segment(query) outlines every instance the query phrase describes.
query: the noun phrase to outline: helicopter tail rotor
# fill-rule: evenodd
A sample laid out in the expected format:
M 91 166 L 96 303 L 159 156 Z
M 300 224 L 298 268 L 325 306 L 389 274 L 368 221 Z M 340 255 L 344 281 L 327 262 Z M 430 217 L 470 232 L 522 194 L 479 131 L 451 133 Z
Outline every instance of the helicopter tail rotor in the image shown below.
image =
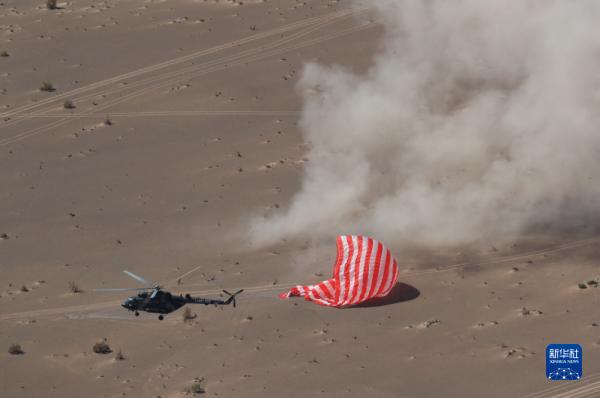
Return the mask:
M 224 293 L 228 295 L 229 295 L 229 297 L 225 302 L 226 305 L 232 303 L 234 308 L 236 307 L 236 301 L 235 297 L 242 292 L 243 292 L 243 289 L 241 289 L 236 292 L 232 294 L 226 290 L 223 290 Z

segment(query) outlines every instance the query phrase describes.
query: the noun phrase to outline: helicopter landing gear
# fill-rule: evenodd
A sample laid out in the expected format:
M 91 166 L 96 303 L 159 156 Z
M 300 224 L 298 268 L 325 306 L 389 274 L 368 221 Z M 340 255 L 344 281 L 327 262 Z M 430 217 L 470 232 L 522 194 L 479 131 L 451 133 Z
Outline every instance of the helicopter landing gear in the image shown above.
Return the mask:
M 139 315 L 140 315 L 138 311 L 135 311 L 134 313 L 137 318 Z
M 160 320 L 163 320 L 164 318 L 164 317 L 162 314 L 158 316 L 159 321 Z

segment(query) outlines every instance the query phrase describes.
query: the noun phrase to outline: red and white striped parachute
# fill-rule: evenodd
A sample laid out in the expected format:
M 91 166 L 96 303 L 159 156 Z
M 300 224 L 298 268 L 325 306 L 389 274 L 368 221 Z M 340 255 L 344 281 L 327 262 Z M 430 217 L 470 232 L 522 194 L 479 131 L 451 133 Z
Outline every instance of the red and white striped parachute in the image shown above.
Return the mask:
M 294 287 L 288 292 L 280 294 L 280 298 L 285 299 L 292 296 L 302 296 L 307 300 L 324 306 L 341 307 L 355 305 L 376 297 L 382 297 L 388 294 L 396 283 L 398 275 L 398 266 L 390 251 L 381 243 L 369 237 L 344 235 L 337 237 L 337 257 L 333 273 L 333 278 L 315 285 L 304 286 L 300 285 Z

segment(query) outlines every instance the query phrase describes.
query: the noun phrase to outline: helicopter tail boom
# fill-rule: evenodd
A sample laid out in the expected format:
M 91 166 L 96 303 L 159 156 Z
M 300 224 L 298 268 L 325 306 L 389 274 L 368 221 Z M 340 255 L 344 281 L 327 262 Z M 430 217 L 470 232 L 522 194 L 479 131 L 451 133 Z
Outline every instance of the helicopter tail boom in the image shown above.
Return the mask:
M 242 292 L 243 292 L 243 288 L 234 293 L 233 294 L 225 290 L 222 291 L 229 296 L 226 300 L 216 299 L 212 299 L 197 297 L 193 297 L 187 294 L 185 297 L 187 303 L 195 304 L 199 304 L 210 305 L 210 304 L 217 305 L 228 305 L 233 303 L 234 308 L 236 305 L 236 296 Z

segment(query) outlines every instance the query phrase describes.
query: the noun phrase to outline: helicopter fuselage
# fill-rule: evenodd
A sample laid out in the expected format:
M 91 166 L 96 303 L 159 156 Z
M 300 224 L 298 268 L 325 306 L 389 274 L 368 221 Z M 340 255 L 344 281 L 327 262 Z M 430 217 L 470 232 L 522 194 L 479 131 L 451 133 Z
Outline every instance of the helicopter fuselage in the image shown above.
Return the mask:
M 227 305 L 234 302 L 235 297 L 240 291 L 230 296 L 227 300 L 193 297 L 188 294 L 184 295 L 173 295 L 169 292 L 163 291 L 158 288 L 151 292 L 142 292 L 137 295 L 128 298 L 120 305 L 125 309 L 136 312 L 143 311 L 151 313 L 168 314 L 182 307 L 187 304 L 222 305 Z
M 174 295 L 168 292 L 158 291 L 153 293 L 143 292 L 138 294 L 138 295 L 127 298 L 122 304 L 123 307 L 131 311 L 143 311 L 151 313 L 168 314 L 182 307 L 188 302 L 185 297 Z

